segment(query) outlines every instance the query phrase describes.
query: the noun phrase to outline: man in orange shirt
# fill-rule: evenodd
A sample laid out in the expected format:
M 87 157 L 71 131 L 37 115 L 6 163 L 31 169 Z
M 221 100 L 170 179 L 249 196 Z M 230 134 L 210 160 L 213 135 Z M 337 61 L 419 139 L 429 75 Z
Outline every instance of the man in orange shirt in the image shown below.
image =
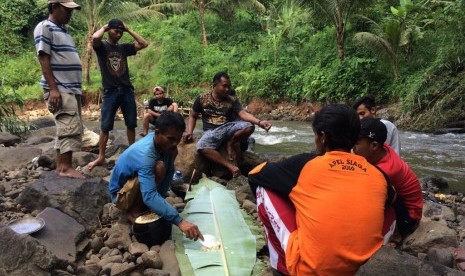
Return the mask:
M 316 113 L 312 124 L 314 133 L 317 154 L 301 154 L 277 163 L 263 163 L 252 170 L 249 174 L 249 181 L 252 191 L 256 191 L 258 214 L 263 224 L 267 239 L 271 266 L 280 273 L 294 275 L 353 275 L 363 263 L 373 255 L 383 244 L 382 231 L 384 208 L 388 195 L 388 182 L 381 171 L 372 165 L 364 158 L 350 152 L 358 138 L 360 127 L 360 121 L 355 111 L 347 105 L 334 104 L 325 107 Z

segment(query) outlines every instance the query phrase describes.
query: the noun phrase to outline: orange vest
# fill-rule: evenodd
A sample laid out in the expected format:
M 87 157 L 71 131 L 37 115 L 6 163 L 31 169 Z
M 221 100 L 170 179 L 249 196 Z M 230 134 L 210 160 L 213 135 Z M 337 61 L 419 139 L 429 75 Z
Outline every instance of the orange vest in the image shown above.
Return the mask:
M 383 244 L 382 232 L 384 212 L 384 207 L 387 195 L 387 183 L 382 173 L 360 156 L 345 152 L 333 151 L 313 159 L 306 163 L 298 179 L 297 185 L 293 188 L 289 196 L 296 208 L 296 216 L 297 230 L 291 233 L 286 250 L 286 265 L 291 275 L 353 275 L 363 263 L 373 255 Z

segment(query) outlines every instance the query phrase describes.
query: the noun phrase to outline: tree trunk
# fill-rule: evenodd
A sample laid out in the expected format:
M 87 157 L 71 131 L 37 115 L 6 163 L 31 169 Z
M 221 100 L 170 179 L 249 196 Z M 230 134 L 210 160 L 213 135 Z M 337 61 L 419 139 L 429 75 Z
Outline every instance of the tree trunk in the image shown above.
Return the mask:
M 345 29 L 343 17 L 341 13 L 342 12 L 338 5 L 336 5 L 335 17 L 336 33 L 336 37 L 338 53 L 338 57 L 341 62 L 344 58 L 344 54 L 345 56 L 344 49 Z
M 86 39 L 86 50 L 85 54 L 84 67 L 85 81 L 88 85 L 90 82 L 90 68 L 92 60 L 92 54 L 93 50 L 92 43 L 92 35 L 88 35 Z
M 199 11 L 201 23 L 202 35 L 202 42 L 204 47 L 206 48 L 207 46 L 206 28 L 205 25 L 205 5 L 203 1 L 202 0 L 199 4 Z

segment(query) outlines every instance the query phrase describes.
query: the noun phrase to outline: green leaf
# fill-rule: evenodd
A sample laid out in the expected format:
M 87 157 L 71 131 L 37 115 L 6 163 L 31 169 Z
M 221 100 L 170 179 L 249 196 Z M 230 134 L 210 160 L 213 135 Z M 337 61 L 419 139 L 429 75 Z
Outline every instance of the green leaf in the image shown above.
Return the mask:
M 187 198 L 194 198 L 187 203 L 186 207 L 181 215 L 186 220 L 197 225 L 202 233 L 213 235 L 221 245 L 219 249 L 206 251 L 198 241 L 189 240 L 183 236 L 177 228 L 173 228 L 173 237 L 176 241 L 176 253 L 181 269 L 182 275 L 250 275 L 256 262 L 256 240 L 244 219 L 233 191 L 228 190 L 223 186 L 205 177 L 200 180 L 199 184 L 193 187 L 194 191 L 188 193 Z

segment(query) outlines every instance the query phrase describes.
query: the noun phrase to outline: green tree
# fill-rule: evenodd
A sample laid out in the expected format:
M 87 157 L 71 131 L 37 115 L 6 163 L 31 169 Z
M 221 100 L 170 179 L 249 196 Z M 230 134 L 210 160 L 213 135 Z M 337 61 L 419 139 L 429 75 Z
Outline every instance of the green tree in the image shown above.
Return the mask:
M 358 42 L 366 45 L 376 50 L 378 54 L 388 57 L 392 67 L 395 81 L 399 78 L 399 70 L 398 65 L 401 47 L 406 46 L 407 48 L 407 54 L 411 54 L 413 51 L 413 45 L 415 42 L 423 37 L 422 27 L 417 26 L 414 21 L 409 21 L 409 19 L 414 17 L 409 13 L 414 7 L 411 0 L 400 0 L 400 5 L 397 7 L 390 6 L 391 13 L 381 25 L 368 18 L 366 18 L 375 28 L 374 32 L 359 32 L 355 34 L 354 39 Z M 431 23 L 431 20 L 424 20 L 425 25 L 423 27 Z
M 31 38 L 28 37 L 33 30 L 35 21 L 40 17 L 40 12 L 35 0 L 2 0 L 0 3 L 0 54 L 16 55 L 22 51 L 18 51 L 24 48 L 24 43 Z
M 338 51 L 338 56 L 339 60 L 343 61 L 345 54 L 345 27 L 348 19 L 354 11 L 358 6 L 366 5 L 372 1 L 370 0 L 312 0 L 313 8 L 319 13 L 321 12 L 334 26 L 336 30 L 336 43 Z
M 207 10 L 211 10 L 215 12 L 224 18 L 229 18 L 227 19 L 231 21 L 234 15 L 234 9 L 241 7 L 254 7 L 261 11 L 265 10 L 264 6 L 257 0 L 192 0 L 191 4 L 199 13 L 200 21 L 201 25 L 202 41 L 203 46 L 207 47 L 208 43 L 207 39 L 205 19 L 205 14 Z

